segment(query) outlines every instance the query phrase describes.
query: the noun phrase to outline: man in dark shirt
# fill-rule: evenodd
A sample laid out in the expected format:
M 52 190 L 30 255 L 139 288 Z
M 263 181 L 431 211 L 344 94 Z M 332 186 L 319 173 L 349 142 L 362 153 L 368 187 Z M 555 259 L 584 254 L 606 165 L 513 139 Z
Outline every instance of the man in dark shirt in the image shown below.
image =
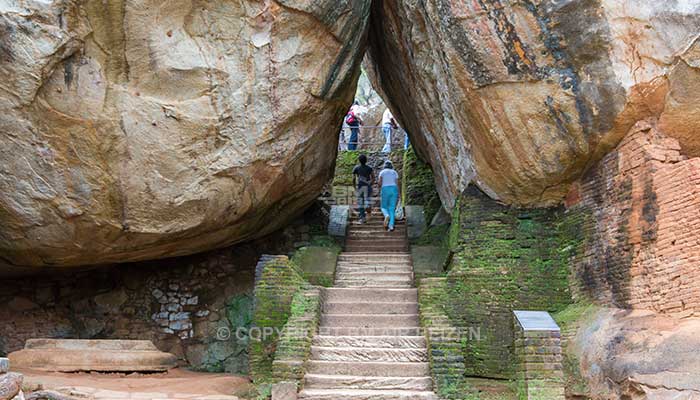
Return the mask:
M 356 189 L 357 198 L 358 202 L 359 218 L 360 223 L 366 223 L 366 209 L 369 209 L 371 194 L 372 196 L 372 187 L 374 180 L 373 168 L 367 165 L 367 157 L 362 153 L 359 158 L 360 165 L 355 166 L 353 170 L 353 185 Z

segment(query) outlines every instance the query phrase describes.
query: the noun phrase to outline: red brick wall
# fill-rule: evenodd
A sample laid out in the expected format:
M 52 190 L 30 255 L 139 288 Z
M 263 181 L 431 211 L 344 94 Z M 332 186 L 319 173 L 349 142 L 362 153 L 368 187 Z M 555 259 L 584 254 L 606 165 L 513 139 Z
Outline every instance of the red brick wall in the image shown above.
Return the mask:
M 666 136 L 656 128 L 654 121 L 644 121 L 637 124 L 619 145 L 584 176 L 567 198 L 567 205 L 572 212 L 584 212 L 587 217 L 583 227 L 585 240 L 582 250 L 574 260 L 575 294 L 586 295 L 603 304 L 628 308 L 649 309 L 660 312 L 691 314 L 700 311 L 700 158 L 687 159 L 682 155 L 677 141 Z

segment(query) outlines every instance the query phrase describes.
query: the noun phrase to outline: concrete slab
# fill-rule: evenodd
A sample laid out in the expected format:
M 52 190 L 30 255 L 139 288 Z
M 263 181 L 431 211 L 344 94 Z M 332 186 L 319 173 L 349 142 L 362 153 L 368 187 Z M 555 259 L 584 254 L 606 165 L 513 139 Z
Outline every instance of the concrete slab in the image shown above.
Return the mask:
M 9 358 L 15 368 L 26 368 L 44 371 L 67 372 L 89 371 L 112 372 L 156 372 L 168 370 L 177 366 L 177 357 L 171 354 L 159 351 L 151 341 L 141 340 L 90 340 L 68 339 L 30 339 L 25 344 L 25 349 L 9 354 Z
M 516 319 L 524 331 L 560 331 L 560 328 L 548 312 L 544 311 L 513 311 Z

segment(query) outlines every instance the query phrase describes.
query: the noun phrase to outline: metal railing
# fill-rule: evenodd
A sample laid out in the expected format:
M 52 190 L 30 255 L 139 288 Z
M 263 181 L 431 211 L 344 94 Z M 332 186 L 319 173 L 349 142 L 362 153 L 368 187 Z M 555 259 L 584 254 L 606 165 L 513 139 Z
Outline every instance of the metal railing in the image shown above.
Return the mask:
M 406 148 L 407 139 L 406 131 L 402 128 L 392 129 L 390 141 L 387 141 L 383 130 L 383 126 L 364 126 L 352 127 L 344 124 L 339 134 L 339 151 L 357 150 L 372 151 L 389 151 L 402 149 Z M 353 137 L 353 130 L 357 130 L 357 141 Z

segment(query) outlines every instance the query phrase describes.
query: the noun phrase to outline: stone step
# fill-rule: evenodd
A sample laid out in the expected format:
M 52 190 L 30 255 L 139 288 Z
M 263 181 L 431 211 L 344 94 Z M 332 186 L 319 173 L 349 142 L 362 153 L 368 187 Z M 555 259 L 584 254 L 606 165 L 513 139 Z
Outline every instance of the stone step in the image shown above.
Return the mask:
M 390 377 L 424 377 L 430 375 L 429 363 L 425 362 L 413 362 L 409 363 L 403 362 L 347 362 L 310 360 L 308 363 L 308 373 L 313 374 L 338 375 L 365 376 Z
M 325 336 L 365 336 L 369 337 L 376 336 L 419 336 L 423 334 L 421 328 L 415 326 L 407 327 L 383 327 L 385 328 L 375 327 L 366 328 L 364 327 L 343 327 L 323 326 L 319 328 L 319 334 Z
M 330 336 L 320 336 L 315 336 L 312 343 L 316 346 L 329 347 L 350 347 L 359 348 L 363 347 L 372 348 L 407 348 L 422 349 L 426 348 L 427 344 L 425 337 L 421 336 Z
M 347 235 L 348 239 L 361 238 L 367 237 L 386 238 L 402 238 L 406 239 L 406 229 L 400 229 L 395 227 L 395 231 L 390 232 L 383 228 L 377 229 L 352 229 L 347 231 Z
M 407 246 L 409 241 L 402 239 L 391 238 L 389 239 L 359 238 L 358 238 L 352 239 L 347 239 L 345 243 L 345 247 L 352 246 L 381 246 L 386 247 Z
M 358 279 L 363 280 L 385 281 L 404 280 L 413 280 L 413 274 L 411 271 L 399 272 L 377 272 L 370 269 L 368 270 L 348 270 L 344 269 L 336 269 L 336 279 L 347 279 L 354 280 Z
M 428 362 L 428 355 L 426 349 L 397 349 L 375 348 L 334 347 L 329 347 L 311 346 L 311 359 L 324 361 L 363 362 Z
M 307 374 L 304 378 L 304 389 L 337 389 L 341 388 L 346 389 L 385 390 L 401 390 L 428 391 L 432 390 L 432 379 L 429 377 L 378 377 L 356 376 L 332 375 L 321 375 Z
M 388 258 L 385 254 L 379 253 L 367 252 L 363 254 L 352 253 L 354 254 L 340 253 L 338 257 L 338 261 L 363 262 L 388 261 L 395 262 L 412 262 L 411 254 L 407 252 L 402 254 L 395 254 Z
M 376 259 L 372 259 L 362 260 L 358 259 L 352 260 L 341 260 L 337 262 L 337 266 L 342 267 L 344 266 L 360 268 L 368 268 L 380 266 L 395 267 L 403 267 L 408 269 L 412 269 L 412 264 L 411 260 L 397 260 L 392 258 L 396 255 L 391 255 L 391 259 L 386 260 Z M 344 253 L 347 254 L 356 254 L 354 253 Z
M 388 314 L 321 314 L 321 327 L 345 327 L 368 328 L 381 328 L 404 327 L 417 327 L 420 325 L 419 320 L 419 316 L 415 314 L 397 315 Z
M 353 267 L 344 265 L 336 267 L 336 276 L 345 275 L 352 275 L 373 276 L 376 274 L 395 274 L 399 275 L 408 274 L 413 278 L 413 272 L 412 268 L 404 266 L 377 266 L 357 267 Z
M 382 280 L 377 281 L 357 279 L 353 280 L 347 279 L 340 280 L 336 280 L 334 286 L 341 288 L 410 288 L 414 287 L 412 280 L 398 280 L 394 281 Z
M 370 246 L 364 245 L 352 245 L 348 246 L 345 246 L 345 252 L 364 252 L 370 250 L 378 252 L 391 253 L 402 253 L 407 250 L 408 246 L 392 247 L 385 247 L 381 245 L 374 245 Z
M 438 397 L 431 391 L 386 390 L 370 390 L 348 389 L 304 389 L 299 395 L 299 400 L 438 400 Z
M 324 290 L 325 296 L 325 301 L 330 302 L 402 302 L 417 303 L 417 289 L 413 288 L 409 289 L 380 289 L 358 288 L 328 288 Z

